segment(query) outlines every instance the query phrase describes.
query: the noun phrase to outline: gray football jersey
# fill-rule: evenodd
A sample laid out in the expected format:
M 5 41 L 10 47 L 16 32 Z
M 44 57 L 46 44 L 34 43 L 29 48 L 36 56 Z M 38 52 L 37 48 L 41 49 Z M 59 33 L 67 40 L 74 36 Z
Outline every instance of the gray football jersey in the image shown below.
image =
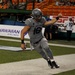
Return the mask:
M 33 18 L 29 18 L 25 21 L 25 25 L 28 26 L 30 26 L 30 28 L 28 32 L 29 38 L 30 36 L 30 40 L 33 44 L 34 43 L 38 41 L 43 37 L 44 37 L 42 33 L 42 29 L 44 25 L 44 24 L 46 21 L 46 20 L 43 16 L 42 19 L 38 22 L 36 22 Z

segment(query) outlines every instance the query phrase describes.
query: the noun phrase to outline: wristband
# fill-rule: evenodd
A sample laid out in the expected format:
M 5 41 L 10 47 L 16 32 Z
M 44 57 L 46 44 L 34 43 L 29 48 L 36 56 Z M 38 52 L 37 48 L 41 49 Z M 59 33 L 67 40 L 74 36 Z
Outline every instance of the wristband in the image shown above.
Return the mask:
M 56 20 L 59 20 L 59 17 L 56 17 Z
M 21 43 L 24 44 L 24 40 L 21 40 Z

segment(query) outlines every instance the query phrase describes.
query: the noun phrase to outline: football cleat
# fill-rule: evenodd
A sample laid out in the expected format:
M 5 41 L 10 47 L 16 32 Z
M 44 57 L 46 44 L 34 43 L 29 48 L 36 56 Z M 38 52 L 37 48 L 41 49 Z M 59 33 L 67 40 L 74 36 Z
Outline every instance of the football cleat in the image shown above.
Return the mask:
M 52 63 L 53 67 L 58 68 L 61 66 L 57 65 L 55 61 L 52 61 Z
M 49 66 L 50 66 L 51 69 L 55 68 L 59 68 L 60 66 L 55 63 L 57 62 L 53 61 L 51 63 L 50 59 L 49 61 L 47 61 Z
M 51 61 L 49 61 L 51 60 L 47 61 L 50 68 L 51 66 L 51 69 L 53 69 L 53 65 Z

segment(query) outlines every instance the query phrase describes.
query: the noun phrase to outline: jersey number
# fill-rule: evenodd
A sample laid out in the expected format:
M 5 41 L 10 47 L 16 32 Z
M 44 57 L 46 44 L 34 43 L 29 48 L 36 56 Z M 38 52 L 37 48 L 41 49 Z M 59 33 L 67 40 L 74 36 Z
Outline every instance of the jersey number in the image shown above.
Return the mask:
M 71 28 L 73 24 L 74 23 L 69 23 L 69 27 Z
M 38 27 L 34 29 L 34 34 L 37 34 L 41 32 L 42 28 L 40 27 Z

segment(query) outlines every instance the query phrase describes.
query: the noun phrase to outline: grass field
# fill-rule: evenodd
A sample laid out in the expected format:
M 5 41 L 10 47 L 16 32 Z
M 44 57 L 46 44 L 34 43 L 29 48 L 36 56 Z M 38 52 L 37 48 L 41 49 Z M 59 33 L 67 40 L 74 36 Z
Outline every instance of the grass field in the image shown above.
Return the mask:
M 56 75 L 75 75 L 75 69 L 70 71 L 69 71 L 57 74 L 53 74 Z
M 41 58 L 41 57 L 35 50 L 31 51 L 22 51 L 18 52 L 10 51 L 0 50 L 0 64 L 3 63 L 13 62 L 17 61 L 28 60 L 32 59 Z M 74 54 L 75 53 L 75 49 L 73 48 L 69 48 L 57 47 L 51 46 L 51 48 L 53 52 L 54 56 L 59 55 L 72 54 Z
M 11 51 L 6 50 L 8 51 L 4 50 L 0 50 L 0 64 L 5 63 L 13 62 L 20 61 L 33 59 L 40 58 L 42 57 L 35 51 L 37 50 L 27 51 L 21 51 L 17 52 Z M 73 48 L 62 47 L 50 46 L 50 47 L 52 50 L 54 56 L 62 55 L 69 54 L 75 54 L 75 49 Z M 6 41 L 0 40 L 0 45 L 7 46 L 21 47 L 20 46 L 20 42 L 16 42 Z M 52 43 L 63 44 L 71 45 L 75 45 L 75 41 L 67 42 L 69 41 L 61 40 L 55 40 L 51 41 L 48 42 Z M 60 73 L 61 74 L 54 74 L 57 75 L 75 75 L 75 70 L 72 70 L 72 71 Z M 29 46 L 29 45 L 30 44 L 26 45 Z
M 2 50 L 0 50 L 0 64 L 3 63 L 13 62 L 17 61 L 28 60 L 32 59 L 41 58 L 41 56 L 35 51 L 37 50 L 29 51 L 22 51 L 18 52 L 10 51 L 6 50 L 8 51 Z M 75 53 L 75 49 L 73 48 L 59 47 L 54 46 L 50 46 L 50 47 L 52 51 L 54 56 L 59 55 L 72 54 L 74 54 Z M 0 40 L 0 45 L 9 46 L 20 47 L 20 42 L 16 42 L 6 41 Z M 60 41 L 57 41 L 58 42 L 60 43 Z M 29 44 L 26 45 L 29 46 Z M 62 40 L 61 39 L 61 41 L 62 41 Z M 53 42 L 54 44 L 54 41 Z M 65 44 L 65 41 L 64 42 Z M 66 44 L 67 44 L 67 43 L 66 42 Z M 74 45 L 74 44 L 73 43 L 73 45 Z M 56 41 L 55 41 L 55 42 L 56 42 Z

